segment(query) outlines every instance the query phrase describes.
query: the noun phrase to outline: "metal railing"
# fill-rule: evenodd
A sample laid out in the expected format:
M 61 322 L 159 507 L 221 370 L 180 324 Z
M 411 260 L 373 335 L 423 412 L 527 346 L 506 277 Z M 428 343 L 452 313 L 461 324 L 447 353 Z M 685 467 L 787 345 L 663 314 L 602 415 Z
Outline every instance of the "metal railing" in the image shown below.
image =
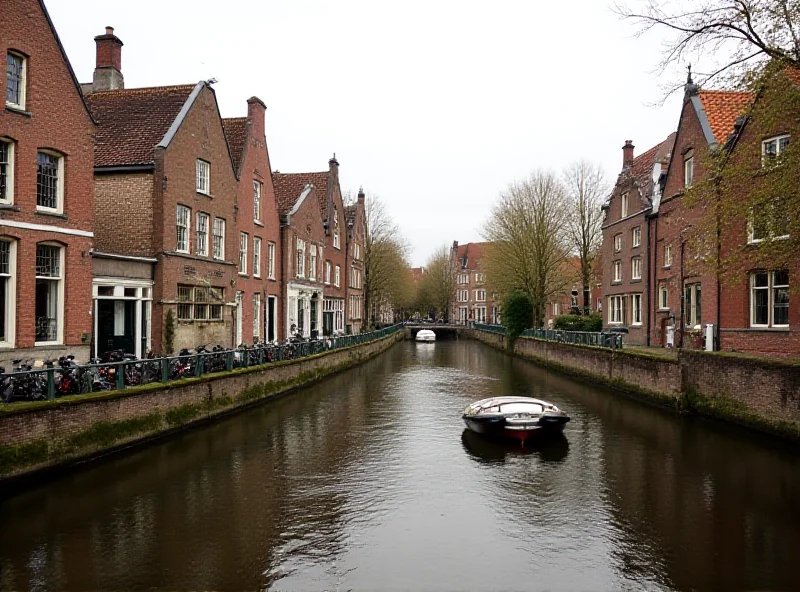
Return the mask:
M 131 387 L 155 383 L 164 383 L 242 368 L 265 366 L 277 362 L 297 359 L 375 341 L 403 329 L 402 323 L 367 333 L 324 338 L 317 340 L 292 342 L 281 345 L 258 344 L 254 346 L 167 357 L 139 359 L 127 359 L 104 363 L 76 364 L 68 361 L 62 366 L 47 360 L 43 368 L 20 370 L 0 374 L 0 398 L 5 404 L 20 401 L 54 400 L 61 397 L 103 391 L 121 390 Z
M 623 345 L 622 335 L 618 333 L 572 331 L 540 329 L 527 329 L 519 336 L 554 342 L 581 345 L 611 349 L 622 349 Z M 506 335 L 506 331 L 504 327 L 497 325 L 485 325 L 476 323 L 473 327 L 479 330 Z

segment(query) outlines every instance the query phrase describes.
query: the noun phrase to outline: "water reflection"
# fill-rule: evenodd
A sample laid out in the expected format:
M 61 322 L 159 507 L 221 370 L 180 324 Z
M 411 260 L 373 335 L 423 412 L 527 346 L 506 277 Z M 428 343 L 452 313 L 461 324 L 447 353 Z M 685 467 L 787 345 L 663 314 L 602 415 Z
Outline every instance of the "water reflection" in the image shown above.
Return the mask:
M 535 454 L 542 462 L 559 462 L 565 459 L 569 451 L 569 442 L 563 434 L 552 434 L 541 437 L 534 436 L 528 439 L 523 447 L 519 443 L 488 438 L 467 429 L 462 432 L 462 443 L 466 452 L 479 462 L 494 463 L 504 463 L 507 457 L 522 457 Z

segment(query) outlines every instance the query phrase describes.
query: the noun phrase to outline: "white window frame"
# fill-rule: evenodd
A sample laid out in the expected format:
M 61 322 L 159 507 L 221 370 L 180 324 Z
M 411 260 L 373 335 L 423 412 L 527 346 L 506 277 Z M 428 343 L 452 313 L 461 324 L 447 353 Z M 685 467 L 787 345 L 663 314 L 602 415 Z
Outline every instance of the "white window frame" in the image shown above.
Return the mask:
M 8 97 L 7 85 L 6 83 L 5 96 L 5 106 L 24 111 L 26 110 L 27 88 L 27 78 L 28 60 L 26 56 L 19 52 L 11 50 L 7 50 L 6 69 L 6 74 L 7 76 L 8 60 L 8 56 L 11 55 L 22 60 L 22 69 L 20 79 L 19 102 L 8 101 Z
M 663 268 L 670 268 L 672 261 L 671 249 L 671 245 L 667 244 L 668 245 L 664 245 L 664 261 Z
M 248 233 L 244 232 L 240 232 L 240 238 L 239 261 L 238 271 L 239 275 L 247 275 L 248 266 L 247 262 L 248 256 L 248 249 L 249 237 Z
M 762 166 L 768 166 L 777 162 L 789 143 L 790 138 L 790 134 L 783 134 L 781 135 L 775 136 L 762 141 Z M 775 144 L 775 153 L 771 155 L 767 153 L 767 146 L 773 143 Z M 776 162 L 769 162 L 770 155 L 774 158 Z M 781 142 L 782 140 L 786 140 L 786 142 Z
M 260 337 L 261 311 L 261 293 L 253 293 L 253 338 Z
M 216 260 L 224 260 L 225 256 L 225 229 L 226 223 L 224 218 L 214 218 L 212 234 L 212 246 L 213 258 Z
M 354 259 L 359 261 L 360 257 L 360 244 L 356 242 L 354 245 Z
M 176 209 L 176 251 L 180 253 L 190 253 L 191 208 L 181 204 L 177 204 Z M 183 239 L 182 241 L 181 232 L 183 229 Z
M 325 269 L 324 282 L 326 285 L 330 285 L 331 281 L 331 273 L 332 269 L 330 261 L 325 261 Z
M 781 240 L 789 238 L 790 234 L 788 232 L 788 223 L 787 226 L 787 231 L 785 234 L 777 235 L 772 234 L 773 228 L 768 228 L 765 235 L 757 238 L 755 236 L 755 216 L 751 207 L 748 223 L 748 244 L 756 244 L 768 239 L 775 240 Z M 785 204 L 779 199 L 775 199 L 764 206 L 772 210 L 772 219 L 775 220 L 777 216 L 782 214 L 779 211 L 776 215 L 775 210 L 781 209 Z
M 623 323 L 622 312 L 622 295 L 609 296 L 609 306 L 608 308 L 609 316 L 608 325 L 620 325 Z
M 298 238 L 296 241 L 296 248 L 295 252 L 296 256 L 296 277 L 305 279 L 305 249 L 306 245 L 304 240 Z
M 659 300 L 658 302 L 659 306 L 659 310 L 669 310 L 668 294 L 669 296 L 668 290 L 666 286 L 662 284 L 659 287 Z
M 261 278 L 261 251 L 262 239 L 259 237 L 253 237 L 253 261 L 252 265 L 253 271 L 253 276 L 257 278 Z
M 632 319 L 631 324 L 639 326 L 642 325 L 642 294 L 638 293 L 632 295 Z
M 484 289 L 477 289 L 479 290 L 475 290 L 475 301 L 478 302 L 485 302 L 486 300 L 486 290 Z
M 776 284 L 775 274 L 783 272 L 769 271 L 755 271 L 750 274 L 750 327 L 755 328 L 788 328 L 790 324 L 777 324 L 774 322 L 775 312 L 775 290 L 784 288 L 788 291 L 789 287 L 788 278 L 786 284 Z M 767 305 L 768 315 L 766 324 L 755 322 L 755 296 L 756 290 L 762 290 L 767 292 Z M 755 280 L 756 276 L 762 274 L 767 274 L 767 286 L 755 287 Z
M 0 137 L 0 144 L 6 145 L 6 181 L 5 196 L 0 196 L 0 203 L 11 205 L 14 203 L 14 166 L 15 142 L 9 138 L 4 137 Z
M 622 260 L 617 260 L 612 263 L 613 271 L 613 283 L 618 283 L 622 281 Z
M 639 247 L 641 244 L 641 227 L 637 225 L 632 231 L 632 247 Z
M 340 276 L 341 272 L 340 265 L 336 265 L 334 271 L 334 286 L 338 288 L 339 286 L 340 288 Z
M 254 180 L 253 183 L 253 209 L 254 221 L 260 223 L 261 219 L 261 207 L 262 185 L 263 185 L 260 181 Z
M 5 340 L 0 340 L 0 348 L 13 348 L 15 345 L 16 315 L 16 285 L 17 281 L 16 270 L 17 240 L 12 237 L 4 236 L 0 240 L 8 244 L 8 268 L 7 272 L 0 272 L 0 278 L 7 282 L 6 289 L 6 295 L 5 310 L 0 310 L 0 314 L 4 315 L 6 330 Z
M 271 241 L 268 244 L 268 278 L 275 280 L 275 266 L 276 248 L 276 244 Z
M 687 188 L 691 187 L 693 185 L 694 167 L 694 158 L 693 153 L 689 152 L 687 156 L 684 157 L 684 187 Z
M 557 302 L 552 302 L 551 305 L 552 312 L 552 316 L 555 317 L 559 316 L 560 312 L 560 304 Z
M 203 256 L 208 256 L 208 241 L 210 226 L 210 214 L 203 212 L 198 212 L 196 218 L 196 238 L 195 245 L 196 245 L 195 254 Z
M 623 236 L 622 233 L 617 233 L 619 234 L 614 235 L 614 252 L 621 252 L 622 248 L 622 240 Z
M 702 284 L 698 282 L 684 284 L 684 323 L 687 328 L 700 329 L 702 321 Z M 698 302 L 698 290 L 700 294 L 700 312 L 699 319 L 697 314 Z M 690 296 L 687 303 L 687 291 Z
M 46 242 L 36 243 L 37 251 L 39 246 L 45 246 L 58 248 L 59 252 L 59 276 L 40 276 L 36 273 L 35 280 L 39 279 L 54 280 L 58 282 L 57 291 L 57 337 L 55 341 L 35 341 L 34 346 L 43 346 L 58 345 L 63 343 L 63 329 L 64 327 L 65 307 L 64 291 L 66 270 L 65 267 L 65 247 L 60 244 Z M 33 306 L 35 307 L 35 298 Z
M 64 196 L 65 174 L 64 176 L 65 161 L 64 156 L 56 151 L 44 149 L 37 149 L 37 173 L 38 171 L 38 155 L 39 153 L 51 156 L 57 159 L 57 177 L 56 198 L 57 202 L 55 208 L 39 205 L 38 200 L 39 195 L 37 182 L 37 193 L 36 191 L 37 200 L 36 211 L 62 214 L 64 209 Z
M 338 209 L 334 207 L 333 210 L 333 247 L 339 249 L 340 249 L 339 222 L 338 224 Z
M 629 194 L 630 193 L 626 192 L 621 195 L 621 214 L 620 218 L 624 218 L 628 216 L 629 210 Z
M 210 162 L 199 158 L 196 161 L 196 192 L 207 196 L 211 196 L 210 187 Z
M 642 280 L 642 257 L 633 257 L 631 260 L 631 280 Z
M 317 245 L 312 243 L 309 248 L 309 258 L 308 279 L 314 281 L 316 280 L 317 252 Z

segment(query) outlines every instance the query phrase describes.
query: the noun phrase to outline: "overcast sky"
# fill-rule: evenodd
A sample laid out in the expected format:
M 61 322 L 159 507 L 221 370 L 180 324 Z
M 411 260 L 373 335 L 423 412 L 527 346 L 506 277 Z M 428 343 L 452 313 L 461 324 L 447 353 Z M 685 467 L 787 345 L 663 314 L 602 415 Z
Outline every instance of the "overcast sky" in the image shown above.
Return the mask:
M 400 3 L 375 0 L 135 0 L 45 0 L 80 82 L 91 81 L 95 58 L 93 37 L 111 25 L 123 42 L 122 66 L 127 88 L 184 83 L 213 78 L 223 117 L 245 116 L 247 98 L 256 95 L 268 105 L 267 136 L 273 168 L 285 173 L 324 170 L 334 151 L 339 161 L 342 190 L 355 192 L 360 185 L 382 199 L 412 245 L 411 262 L 419 266 L 440 244 L 481 240 L 480 230 L 493 201 L 507 184 L 541 166 L 559 169 L 581 156 L 601 163 L 612 182 L 620 170 L 623 140 L 633 139 L 637 155 L 664 139 L 677 125 L 681 96 L 674 96 L 662 107 L 651 106 L 661 97 L 660 80 L 651 72 L 660 54 L 658 37 L 635 38 L 633 25 L 619 20 L 605 0 L 563 0 L 554 3 L 529 0 L 408 0 Z

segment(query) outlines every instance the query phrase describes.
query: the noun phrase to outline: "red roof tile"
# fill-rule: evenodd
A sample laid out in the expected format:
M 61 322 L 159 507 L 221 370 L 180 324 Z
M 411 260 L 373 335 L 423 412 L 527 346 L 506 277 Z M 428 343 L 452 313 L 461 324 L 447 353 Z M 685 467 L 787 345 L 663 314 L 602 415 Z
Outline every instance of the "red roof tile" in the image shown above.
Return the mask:
M 634 159 L 631 166 L 630 174 L 637 182 L 645 198 L 649 198 L 649 185 L 652 181 L 653 169 L 655 163 L 666 159 L 667 163 L 671 155 L 677 133 L 673 132 L 667 139 L 648 150 Z
M 468 243 L 457 247 L 456 259 L 459 263 L 465 256 L 467 259 L 466 269 L 473 270 L 478 269 L 481 261 L 484 257 L 485 247 L 490 243 L 484 242 L 479 242 L 475 243 Z
M 717 143 L 723 144 L 734 130 L 734 123 L 737 117 L 743 114 L 753 99 L 752 93 L 737 91 L 709 90 L 699 90 L 699 95 L 711 127 L 712 132 Z
M 228 142 L 235 170 L 238 174 L 240 172 L 241 162 L 243 152 L 247 134 L 247 117 L 241 117 L 239 118 L 226 118 L 222 120 L 225 135 Z
M 278 202 L 279 211 L 282 215 L 289 212 L 307 184 L 314 185 L 324 221 L 326 217 L 327 187 L 329 172 L 324 172 L 287 174 L 283 173 L 275 173 L 272 178 L 275 185 L 276 198 Z
M 97 123 L 95 145 L 95 167 L 154 164 L 154 149 L 163 138 L 189 97 L 195 85 L 185 85 L 105 91 L 88 94 L 86 99 L 92 114 Z

